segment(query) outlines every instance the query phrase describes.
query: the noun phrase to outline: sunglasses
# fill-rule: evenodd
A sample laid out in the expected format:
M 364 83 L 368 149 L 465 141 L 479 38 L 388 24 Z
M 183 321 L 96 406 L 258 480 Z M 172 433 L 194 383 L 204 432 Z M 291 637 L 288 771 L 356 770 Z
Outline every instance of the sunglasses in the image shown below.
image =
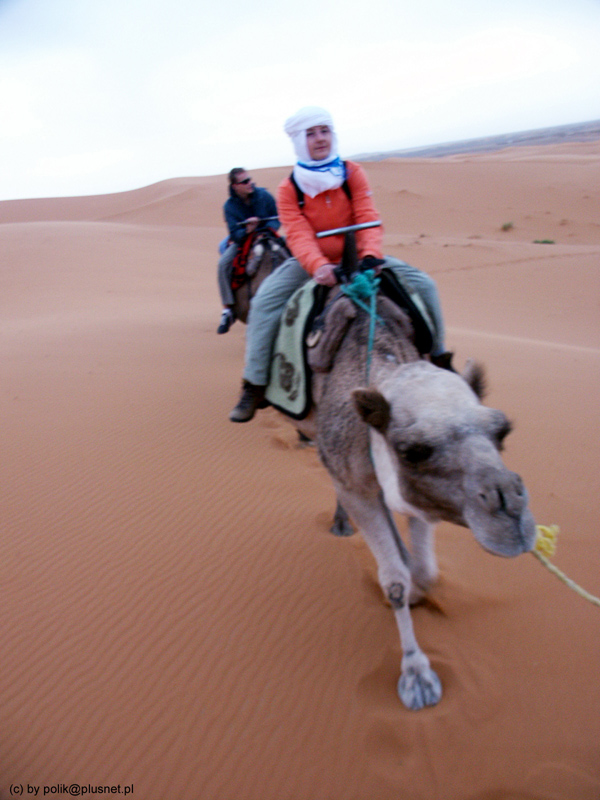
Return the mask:
M 252 179 L 252 178 L 249 177 L 240 181 L 236 181 L 236 185 L 246 185 L 251 183 Z

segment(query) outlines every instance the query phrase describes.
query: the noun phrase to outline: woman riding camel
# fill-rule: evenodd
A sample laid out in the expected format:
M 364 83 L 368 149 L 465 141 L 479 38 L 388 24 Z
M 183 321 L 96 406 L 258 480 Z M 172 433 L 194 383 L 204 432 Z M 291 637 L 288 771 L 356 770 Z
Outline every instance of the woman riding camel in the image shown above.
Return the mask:
M 279 217 L 285 230 L 287 244 L 293 255 L 265 280 L 252 301 L 247 332 L 245 366 L 242 392 L 239 402 L 230 414 L 230 421 L 243 422 L 251 420 L 257 408 L 265 407 L 264 392 L 268 382 L 272 352 L 283 310 L 290 296 L 310 278 L 331 288 L 338 282 L 334 270 L 341 261 L 344 243 L 343 235 L 316 239 L 316 233 L 341 227 L 379 220 L 366 175 L 360 164 L 349 161 L 342 162 L 338 154 L 337 139 L 330 114 L 322 108 L 306 107 L 287 120 L 283 129 L 291 138 L 297 157 L 293 173 L 294 186 L 291 176 L 280 184 L 277 195 Z M 382 255 L 382 228 L 374 227 L 356 232 L 356 245 L 362 268 L 390 268 L 398 279 L 420 295 L 433 325 L 433 345 L 430 356 L 432 363 L 451 370 L 451 354 L 445 351 L 443 320 L 436 285 L 428 275 L 397 259 Z

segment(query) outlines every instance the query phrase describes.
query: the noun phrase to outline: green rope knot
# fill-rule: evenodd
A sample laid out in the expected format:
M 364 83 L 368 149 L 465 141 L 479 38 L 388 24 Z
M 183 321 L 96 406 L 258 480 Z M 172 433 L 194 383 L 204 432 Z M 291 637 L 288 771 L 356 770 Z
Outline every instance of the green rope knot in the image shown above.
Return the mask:
M 341 286 L 341 291 L 345 294 L 358 306 L 368 313 L 372 314 L 372 305 L 368 305 L 376 295 L 378 291 L 380 282 L 380 278 L 375 276 L 375 271 L 371 269 L 363 272 L 356 273 L 351 282 Z M 377 317 L 377 321 L 381 322 L 381 318 Z

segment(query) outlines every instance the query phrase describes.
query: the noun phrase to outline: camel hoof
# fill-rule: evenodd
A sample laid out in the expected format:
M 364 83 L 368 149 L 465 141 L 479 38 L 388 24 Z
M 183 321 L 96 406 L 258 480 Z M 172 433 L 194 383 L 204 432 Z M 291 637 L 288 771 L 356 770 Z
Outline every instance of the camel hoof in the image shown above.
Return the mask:
M 333 524 L 329 531 L 334 535 L 341 537 L 347 537 L 352 536 L 355 532 L 351 524 L 347 514 L 341 505 L 338 504 L 334 516 Z
M 348 537 L 354 535 L 355 532 L 351 524 L 347 520 L 343 521 L 338 520 L 334 520 L 334 522 L 330 529 L 330 533 L 336 536 L 341 537 Z
M 437 704 L 442 696 L 441 682 L 435 672 L 428 666 L 413 666 L 404 669 L 398 683 L 398 694 L 404 705 L 410 710 L 414 711 Z

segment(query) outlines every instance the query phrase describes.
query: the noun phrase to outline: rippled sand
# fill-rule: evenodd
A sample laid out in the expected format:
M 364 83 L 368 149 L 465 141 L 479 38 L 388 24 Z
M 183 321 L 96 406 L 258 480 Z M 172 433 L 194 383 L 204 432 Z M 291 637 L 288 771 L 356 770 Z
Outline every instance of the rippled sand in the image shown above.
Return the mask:
M 215 335 L 220 311 L 215 275 L 225 178 L 178 179 L 114 196 L 0 202 L 0 406 L 3 433 L 0 473 L 2 604 L 0 797 L 5 800 L 15 785 L 133 785 L 133 800 L 592 800 L 600 798 L 600 613 L 549 574 L 530 556 L 505 561 L 486 554 L 465 530 L 444 523 L 438 532 L 441 579 L 428 604 L 413 612 L 417 635 L 443 682 L 445 695 L 437 707 L 413 714 L 403 708 L 395 693 L 401 654 L 393 616 L 380 595 L 373 561 L 360 536 L 341 541 L 327 534 L 334 495 L 313 448 L 299 449 L 293 428 L 270 408 L 244 427 L 231 425 L 226 416 L 238 398 L 245 330 L 238 322 L 227 336 Z M 506 411 L 517 425 L 507 443 L 506 462 L 525 477 L 537 521 L 562 526 L 556 565 L 595 594 L 600 594 L 599 471 L 600 312 L 600 142 L 510 149 L 488 154 L 365 164 L 386 228 L 386 251 L 430 272 L 438 281 L 457 364 L 472 356 L 488 365 L 491 404 Z M 253 172 L 257 182 L 273 191 L 290 168 Z

